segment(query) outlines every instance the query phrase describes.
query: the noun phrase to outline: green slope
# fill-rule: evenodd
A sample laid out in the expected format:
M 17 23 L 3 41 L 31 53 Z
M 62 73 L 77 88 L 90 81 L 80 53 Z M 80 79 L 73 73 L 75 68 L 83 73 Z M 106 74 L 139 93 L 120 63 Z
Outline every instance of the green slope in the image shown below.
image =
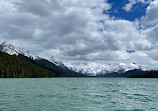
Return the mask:
M 46 69 L 40 67 L 36 65 L 32 64 L 31 63 L 26 61 L 19 58 L 14 55 L 9 55 L 5 53 L 0 51 L 0 77 L 3 78 L 41 78 L 50 77 L 54 77 L 55 75 L 54 73 Z

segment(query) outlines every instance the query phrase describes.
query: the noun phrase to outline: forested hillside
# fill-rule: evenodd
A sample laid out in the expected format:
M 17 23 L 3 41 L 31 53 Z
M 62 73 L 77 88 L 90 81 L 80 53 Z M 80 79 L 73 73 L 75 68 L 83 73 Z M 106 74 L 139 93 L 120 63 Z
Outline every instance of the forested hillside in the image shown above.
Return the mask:
M 9 55 L 5 53 L 0 51 L 0 77 L 3 78 L 39 78 L 50 77 L 54 77 L 55 75 L 54 73 L 46 69 L 40 67 L 36 65 L 32 64 L 29 62 L 23 60 L 19 58 L 14 55 Z
M 86 75 L 75 72 L 68 69 L 63 69 L 60 67 L 45 59 L 34 60 L 25 56 L 21 54 L 19 54 L 18 57 L 26 61 L 39 66 L 48 70 L 54 72 L 56 77 L 88 77 Z
M 146 72 L 141 74 L 131 75 L 130 78 L 158 78 L 158 71 L 148 71 L 150 72 Z

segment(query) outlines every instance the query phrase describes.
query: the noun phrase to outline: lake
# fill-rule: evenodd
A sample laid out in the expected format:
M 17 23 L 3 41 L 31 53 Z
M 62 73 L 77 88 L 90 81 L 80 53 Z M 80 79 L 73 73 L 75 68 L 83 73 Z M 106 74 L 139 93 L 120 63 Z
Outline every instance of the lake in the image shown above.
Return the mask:
M 36 79 L 30 78 L 28 79 L 0 79 L 0 111 L 158 111 L 158 79 L 142 79 L 120 78 L 42 78 Z

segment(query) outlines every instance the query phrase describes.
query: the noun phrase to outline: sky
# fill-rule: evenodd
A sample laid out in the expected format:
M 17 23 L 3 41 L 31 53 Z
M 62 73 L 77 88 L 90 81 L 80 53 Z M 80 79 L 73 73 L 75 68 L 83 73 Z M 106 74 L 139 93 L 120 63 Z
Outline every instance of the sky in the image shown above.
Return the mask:
M 87 68 L 87 67 L 94 68 L 107 68 L 110 66 L 115 66 L 119 64 L 123 64 L 129 66 L 134 62 L 138 64 L 145 65 L 154 68 L 158 68 L 158 4 L 158 0 L 0 0 L 0 43 L 7 41 L 12 44 L 16 46 L 24 48 L 30 50 L 34 54 L 48 59 L 52 56 L 60 60 L 65 63 L 68 67 Z

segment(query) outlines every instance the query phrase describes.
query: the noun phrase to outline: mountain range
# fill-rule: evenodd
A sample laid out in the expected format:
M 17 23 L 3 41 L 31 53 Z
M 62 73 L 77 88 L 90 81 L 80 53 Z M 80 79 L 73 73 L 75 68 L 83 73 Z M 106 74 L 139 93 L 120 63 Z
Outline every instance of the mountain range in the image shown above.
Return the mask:
M 30 53 L 27 49 L 25 49 L 18 47 L 15 46 L 6 42 L 2 42 L 4 43 L 0 44 L 0 51 L 3 52 L 7 53 L 7 54 L 16 56 L 16 57 L 21 59 L 32 64 L 45 69 L 54 73 L 55 73 L 56 78 L 57 77 L 86 77 L 86 75 L 78 73 L 67 68 L 63 63 L 59 61 L 55 61 L 52 56 L 49 60 L 48 60 L 44 58 L 38 57 L 40 56 L 35 56 L 35 55 Z
M 26 49 L 20 48 L 6 42 L 2 42 L 4 43 L 0 44 L 0 51 L 3 52 L 4 52 L 10 55 L 14 55 L 14 57 L 16 57 L 25 61 L 29 63 L 30 64 L 40 67 L 55 74 L 56 77 L 86 77 L 90 76 L 95 77 L 130 77 L 130 76 L 144 73 L 148 72 L 153 71 L 153 70 L 146 66 L 137 64 L 133 62 L 130 66 L 120 64 L 114 67 L 112 67 L 108 69 L 103 69 L 99 70 L 91 68 L 83 69 L 68 68 L 64 63 L 52 56 L 49 60 L 42 58 L 38 56 L 36 56 Z
M 130 68 L 129 66 L 125 66 L 120 64 L 114 67 L 112 67 L 108 69 L 101 69 L 103 70 L 91 68 L 83 69 L 77 69 L 79 70 L 71 68 L 71 70 L 73 70 L 80 73 L 90 76 L 101 77 L 127 77 L 134 74 L 144 73 L 145 72 L 151 71 L 154 70 L 146 66 L 137 64 L 135 63 L 131 63 Z

